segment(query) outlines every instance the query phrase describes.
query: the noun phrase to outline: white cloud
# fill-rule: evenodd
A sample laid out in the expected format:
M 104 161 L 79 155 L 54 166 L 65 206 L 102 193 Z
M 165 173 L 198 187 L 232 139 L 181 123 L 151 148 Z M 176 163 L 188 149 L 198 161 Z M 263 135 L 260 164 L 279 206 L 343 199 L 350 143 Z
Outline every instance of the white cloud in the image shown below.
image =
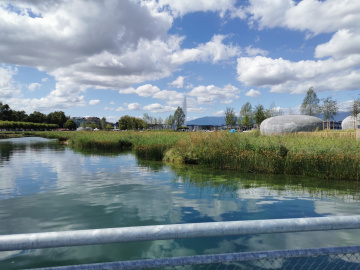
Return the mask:
M 100 100 L 90 100 L 89 103 L 89 105 L 96 105 L 101 102 L 100 101 Z
M 360 54 L 360 31 L 352 29 L 341 29 L 335 33 L 330 41 L 326 43 L 317 46 L 315 52 L 315 57 L 321 58 L 329 56 L 337 58 L 346 57 L 344 56 L 355 54 Z
M 135 102 L 136 103 L 131 103 L 127 105 L 127 108 L 130 110 L 141 110 L 141 106 L 140 104 Z
M 181 51 L 175 52 L 171 57 L 172 63 L 179 65 L 183 64 L 187 62 L 196 61 L 209 61 L 213 63 L 216 63 L 220 61 L 225 60 L 232 57 L 240 55 L 241 50 L 238 46 L 234 46 L 231 44 L 227 45 L 223 44 L 223 40 L 227 37 L 223 35 L 214 35 L 212 39 L 208 42 L 204 44 L 200 44 L 198 47 L 190 49 L 185 49 Z
M 234 6 L 235 2 L 234 0 L 199 0 L 195 1 L 191 0 L 183 0 L 179 1 L 169 0 L 159 0 L 158 3 L 159 7 L 165 8 L 169 9 L 172 14 L 176 17 L 181 17 L 189 13 L 201 11 L 204 12 L 218 12 L 223 17 L 227 10 L 232 10 L 233 6 Z
M 360 1 L 348 1 L 328 0 L 324 1 L 310 0 L 303 0 L 296 3 L 294 0 L 279 0 L 275 1 L 271 0 L 251 0 L 247 10 L 250 15 L 250 22 L 253 24 L 257 23 L 260 29 L 265 28 L 283 27 L 294 30 L 309 31 L 315 34 L 324 33 L 331 33 L 343 28 L 360 28 L 360 21 L 358 20 L 360 13 Z
M 248 91 L 245 95 L 251 97 L 256 98 L 260 96 L 261 95 L 260 91 L 259 91 L 252 89 Z
M 178 66 L 190 61 L 208 61 L 215 63 L 239 55 L 241 51 L 239 47 L 222 43 L 226 36 L 216 35 L 208 42 L 191 49 L 182 50 L 180 46 L 185 37 L 167 34 L 173 23 L 173 16 L 182 16 L 188 12 L 205 11 L 217 12 L 222 16 L 227 11 L 232 10 L 235 0 L 167 1 L 134 1 L 130 0 L 118 1 L 90 1 L 80 0 L 76 1 L 45 2 L 39 1 L 3 1 L 0 7 L 0 62 L 36 68 L 53 76 L 56 82 L 56 87 L 51 93 L 41 98 L 22 101 L 30 110 L 43 108 L 60 109 L 85 105 L 83 94 L 89 87 L 97 89 L 120 89 L 125 93 L 127 87 L 147 81 L 156 80 L 170 76 Z M 154 86 L 149 89 L 136 88 L 135 93 L 144 97 L 153 95 L 158 89 Z M 179 87 L 184 83 L 180 76 L 175 86 Z M 28 14 L 37 14 L 35 18 Z M 129 87 L 128 92 L 135 91 Z
M 115 102 L 112 101 L 108 104 L 115 105 Z
M 17 86 L 13 78 L 13 76 L 17 74 L 17 69 L 16 69 L 6 66 L 1 67 L 0 65 L 0 95 L 2 99 L 4 98 L 8 98 L 17 97 L 21 96 L 21 91 L 19 86 Z
M 224 116 L 225 115 L 225 111 L 223 110 L 219 111 L 218 111 L 213 114 L 216 116 Z
M 234 86 L 233 86 L 229 84 L 227 85 L 226 85 L 222 88 L 217 87 L 213 85 L 205 86 L 199 86 L 190 91 L 189 96 L 193 96 L 197 98 L 198 103 L 203 104 L 214 104 L 215 102 L 219 102 L 224 104 L 228 104 L 233 102 L 234 100 L 239 98 L 238 94 L 240 93 L 240 90 Z
M 131 84 L 153 79 L 161 78 L 170 75 L 173 68 L 168 55 L 179 48 L 180 37 L 168 36 L 167 32 L 172 24 L 172 19 L 167 12 L 155 12 L 132 1 L 75 1 L 48 2 L 44 4 L 40 1 L 33 2 L 25 1 L 3 1 L 0 6 L 0 62 L 4 62 L 37 68 L 55 77 L 57 88 L 47 96 L 43 98 L 23 101 L 29 104 L 36 104 L 42 108 L 48 107 L 47 101 L 54 96 L 63 96 L 61 101 L 56 98 L 51 101 L 52 109 L 66 107 L 62 102 L 67 103 L 69 107 L 82 105 L 80 93 L 90 87 L 103 89 L 110 88 L 127 87 Z M 65 89 L 67 85 L 71 85 L 72 94 L 66 99 L 64 94 L 69 92 Z M 29 15 L 30 11 L 38 16 L 34 19 Z
M 124 111 L 124 108 L 123 107 L 119 107 L 115 109 L 115 111 L 120 112 L 120 111 Z
M 28 85 L 28 89 L 31 91 L 35 91 L 36 89 L 41 87 L 41 84 L 39 83 L 32 83 Z
M 156 86 L 154 86 L 150 84 L 146 84 L 146 85 L 139 86 L 137 89 L 132 88 L 123 89 L 119 90 L 120 95 L 121 94 L 136 94 L 143 97 L 147 97 L 151 96 L 160 91 L 160 89 Z
M 145 97 L 147 97 L 151 96 L 160 91 L 160 90 L 157 86 L 153 86 L 150 84 L 146 84 L 141 86 L 136 89 L 136 93 L 140 96 Z
M 275 59 L 259 56 L 253 58 L 245 57 L 239 58 L 237 69 L 238 75 L 238 80 L 247 85 L 262 87 L 270 87 L 270 92 L 305 93 L 312 85 L 318 91 L 329 91 L 354 90 L 359 88 L 360 78 L 360 71 L 356 69 L 360 64 L 360 55 L 352 55 L 338 60 L 332 59 L 313 61 L 312 60 L 304 61 L 294 62 L 280 58 Z
M 254 48 L 250 45 L 251 46 L 246 47 L 245 50 L 247 54 L 247 55 L 252 56 L 260 55 L 264 56 L 268 55 L 268 51 L 260 49 L 261 48 Z
M 179 76 L 177 79 L 170 83 L 169 84 L 169 85 L 174 86 L 177 88 L 183 88 L 184 84 L 184 78 L 183 76 Z
M 153 113 L 173 112 L 176 110 L 176 107 L 168 106 L 164 106 L 158 103 L 154 103 L 143 107 L 143 110 L 145 110 L 149 111 Z

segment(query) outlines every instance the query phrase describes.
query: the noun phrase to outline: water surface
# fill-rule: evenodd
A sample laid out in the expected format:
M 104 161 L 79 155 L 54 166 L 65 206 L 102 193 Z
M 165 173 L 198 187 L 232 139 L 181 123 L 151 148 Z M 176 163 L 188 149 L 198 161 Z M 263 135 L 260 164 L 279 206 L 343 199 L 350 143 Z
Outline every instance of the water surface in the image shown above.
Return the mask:
M 359 190 L 356 183 L 332 182 L 293 176 L 269 176 L 212 170 L 198 166 L 182 166 L 139 160 L 131 153 L 88 153 L 78 152 L 59 144 L 55 141 L 38 138 L 0 139 L 0 234 L 13 234 L 103 228 L 204 222 L 331 216 L 342 215 L 360 215 Z M 170 240 L 88 246 L 5 252 L 0 252 L 0 269 L 16 269 L 137 259 L 217 253 L 348 245 L 358 245 L 359 230 L 281 234 Z

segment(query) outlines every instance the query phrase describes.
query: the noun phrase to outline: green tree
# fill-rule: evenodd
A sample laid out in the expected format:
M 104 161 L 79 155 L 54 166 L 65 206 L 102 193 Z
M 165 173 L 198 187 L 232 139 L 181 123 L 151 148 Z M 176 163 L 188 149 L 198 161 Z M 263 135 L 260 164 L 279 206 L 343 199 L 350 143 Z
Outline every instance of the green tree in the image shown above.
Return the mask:
M 357 116 L 360 112 L 360 93 L 359 96 L 357 99 L 354 99 L 353 104 L 351 106 L 351 115 L 355 117 L 357 117 Z
M 27 122 L 28 120 L 28 116 L 25 111 L 15 111 L 15 109 L 12 113 L 12 121 L 14 121 Z
M 52 124 L 57 124 L 60 128 L 63 127 L 63 126 L 69 118 L 70 117 L 65 116 L 65 113 L 62 111 L 54 111 L 56 112 L 52 112 L 47 115 L 47 123 Z
M 236 117 L 234 108 L 226 107 L 225 115 L 225 119 L 226 125 L 231 127 L 235 125 L 237 120 L 237 117 Z
M 72 120 L 71 119 L 67 120 L 64 124 L 63 127 L 68 129 L 71 130 L 75 130 L 76 128 L 76 123 Z
M 259 104 L 255 107 L 254 114 L 255 122 L 259 127 L 260 125 L 267 117 L 265 113 L 265 111 L 263 105 Z
M 170 126 L 174 125 L 174 119 L 173 115 L 168 115 L 170 116 L 165 119 L 165 124 Z
M 185 120 L 185 115 L 181 107 L 178 107 L 175 112 L 173 118 L 174 116 L 174 123 L 178 129 L 180 127 L 184 124 Z
M 154 123 L 152 122 L 154 121 L 152 116 L 150 116 L 146 113 L 143 114 L 143 119 L 146 123 L 150 125 Z
M 47 120 L 47 116 L 44 114 L 40 112 L 36 111 L 34 111 L 34 112 L 30 114 L 28 118 L 28 122 L 37 123 L 45 123 Z
M 119 121 L 119 129 L 122 130 L 141 129 L 146 127 L 146 122 L 142 119 L 125 115 L 126 116 L 122 116 Z
M 101 129 L 104 130 L 106 129 L 106 124 L 107 126 L 106 119 L 105 117 L 102 117 L 101 122 Z
M 9 105 L 7 104 L 3 104 L 1 101 L 0 103 L 0 120 L 5 121 L 11 121 L 12 119 L 11 120 L 12 115 L 12 111 Z
M 351 114 L 354 118 L 355 119 L 354 124 L 354 128 L 356 128 L 356 126 L 360 124 L 360 121 L 358 120 L 360 116 L 359 117 L 360 111 L 360 93 L 359 96 L 356 100 L 355 98 L 351 106 Z
M 301 106 L 301 113 L 307 115 L 313 116 L 319 114 L 320 112 L 319 100 L 317 97 L 317 95 L 313 88 L 314 87 L 310 87 L 306 94 L 306 97 L 305 97 Z
M 332 97 L 328 97 L 323 101 L 323 105 L 320 108 L 324 118 L 324 122 L 325 121 L 333 120 L 339 110 L 339 108 L 336 101 L 331 99 L 333 98 Z
M 252 105 L 248 102 L 246 102 L 242 107 L 240 111 L 238 122 L 240 126 L 249 126 L 253 124 L 253 118 Z

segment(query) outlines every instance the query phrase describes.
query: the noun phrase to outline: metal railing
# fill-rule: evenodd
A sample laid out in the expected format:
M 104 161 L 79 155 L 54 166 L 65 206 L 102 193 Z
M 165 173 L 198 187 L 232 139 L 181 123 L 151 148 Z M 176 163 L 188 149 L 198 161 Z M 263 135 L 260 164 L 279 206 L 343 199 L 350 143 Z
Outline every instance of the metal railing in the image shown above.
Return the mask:
M 286 219 L 220 222 L 147 226 L 71 231 L 5 235 L 0 236 L 0 251 L 4 251 L 47 248 L 101 244 L 142 241 L 219 236 L 297 232 L 351 229 L 360 229 L 360 216 L 340 216 L 336 217 L 329 217 Z M 340 247 L 296 250 L 286 250 L 221 254 L 203 255 L 172 258 L 163 258 L 133 261 L 115 262 L 88 265 L 68 266 L 47 269 L 129 269 L 164 268 L 169 267 L 173 268 L 205 264 L 225 264 L 228 269 L 238 269 L 227 267 L 231 264 L 254 260 L 267 260 L 305 257 L 334 256 L 338 254 L 353 254 L 355 262 L 360 262 L 357 258 L 360 251 L 360 246 L 353 247 Z M 215 269 L 227 269 L 221 267 Z M 262 268 L 249 268 L 253 269 L 264 269 Z

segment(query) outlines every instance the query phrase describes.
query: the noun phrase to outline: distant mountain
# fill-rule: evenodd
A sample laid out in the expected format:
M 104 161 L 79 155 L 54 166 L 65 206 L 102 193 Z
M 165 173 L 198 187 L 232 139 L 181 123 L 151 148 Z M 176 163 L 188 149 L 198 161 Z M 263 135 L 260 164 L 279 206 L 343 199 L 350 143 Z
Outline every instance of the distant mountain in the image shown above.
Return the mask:
M 342 121 L 352 113 L 349 112 L 338 112 L 336 116 L 334 117 L 334 121 Z M 319 118 L 323 119 L 323 115 L 322 114 L 318 116 Z
M 211 117 L 207 116 L 209 117 L 203 117 L 189 121 L 187 121 L 187 125 L 203 126 L 207 125 L 212 126 L 221 126 L 226 125 L 225 118 L 224 116 L 215 117 Z M 350 115 L 350 112 L 339 112 L 335 117 L 334 121 L 343 121 L 346 117 Z M 321 119 L 323 119 L 323 115 L 321 115 L 317 116 Z
M 203 126 L 207 125 L 214 126 L 219 126 L 226 125 L 225 118 L 224 116 L 219 116 L 221 117 L 204 117 L 192 120 L 187 122 L 186 124 L 189 125 Z

